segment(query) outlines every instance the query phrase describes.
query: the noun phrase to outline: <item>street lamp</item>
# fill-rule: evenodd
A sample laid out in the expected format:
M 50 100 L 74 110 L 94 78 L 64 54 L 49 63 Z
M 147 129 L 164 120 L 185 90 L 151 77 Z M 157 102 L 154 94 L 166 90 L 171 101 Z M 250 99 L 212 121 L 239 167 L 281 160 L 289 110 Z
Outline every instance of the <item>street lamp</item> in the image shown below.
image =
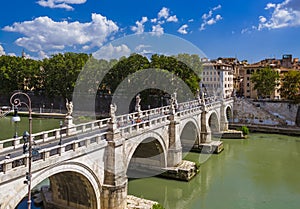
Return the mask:
M 15 125 L 15 133 L 14 138 L 17 138 L 18 137 L 17 128 L 17 123 L 20 122 L 20 117 L 18 115 L 18 109 L 15 105 L 14 107 L 14 116 L 12 117 L 12 121 Z
M 15 108 L 22 105 L 22 104 L 26 106 L 28 110 L 29 114 L 29 133 L 27 134 L 24 133 L 23 136 L 24 140 L 27 140 L 28 138 L 28 150 L 29 154 L 28 159 L 29 157 L 28 168 L 28 172 L 26 172 L 26 177 L 27 181 L 26 182 L 28 185 L 28 209 L 31 209 L 31 179 L 32 181 L 31 174 L 32 154 L 32 117 L 31 100 L 29 96 L 25 93 L 21 92 L 16 92 L 11 96 L 10 101 L 11 105 Z M 20 100 L 19 96 L 22 96 L 26 98 L 28 103 L 24 102 Z M 14 112 L 17 113 L 17 111 Z
M 62 145 L 62 131 L 63 123 L 64 122 L 60 121 L 60 134 L 59 145 Z

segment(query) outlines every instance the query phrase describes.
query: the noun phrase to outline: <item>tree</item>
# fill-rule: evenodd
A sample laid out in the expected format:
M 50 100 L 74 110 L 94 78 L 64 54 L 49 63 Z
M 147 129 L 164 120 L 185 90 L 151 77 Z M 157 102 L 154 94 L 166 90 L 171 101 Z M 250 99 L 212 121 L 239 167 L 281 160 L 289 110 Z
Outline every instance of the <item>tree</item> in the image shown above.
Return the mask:
M 269 68 L 264 68 L 260 70 L 258 70 L 252 74 L 251 79 L 251 80 L 254 84 L 254 89 L 258 91 L 257 92 L 258 96 L 262 96 L 263 98 L 270 97 L 271 95 L 275 90 L 276 86 L 278 86 L 279 82 L 279 77 L 280 79 L 278 72 Z
M 71 96 L 76 83 L 77 78 L 80 72 L 87 61 L 89 57 L 89 55 L 81 53 L 78 54 L 69 52 L 69 53 L 53 55 L 50 59 L 43 60 L 43 66 L 47 77 L 45 85 L 46 94 L 51 97 L 58 96 L 62 96 L 63 98 L 67 98 L 71 99 Z
M 282 84 L 280 90 L 281 96 L 286 99 L 295 101 L 295 102 L 300 99 L 300 71 L 292 70 L 291 70 L 286 73 L 282 79 Z

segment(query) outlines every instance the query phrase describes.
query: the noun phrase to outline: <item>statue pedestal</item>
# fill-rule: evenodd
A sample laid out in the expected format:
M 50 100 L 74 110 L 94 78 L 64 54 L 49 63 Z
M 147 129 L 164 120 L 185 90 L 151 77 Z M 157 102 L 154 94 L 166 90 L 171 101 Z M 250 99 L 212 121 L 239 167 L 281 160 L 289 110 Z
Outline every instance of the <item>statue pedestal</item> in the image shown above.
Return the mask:
M 76 129 L 72 127 L 76 126 L 73 124 L 73 117 L 69 115 L 65 117 L 65 125 L 67 128 L 66 133 L 68 136 L 74 134 L 75 131 L 76 133 Z

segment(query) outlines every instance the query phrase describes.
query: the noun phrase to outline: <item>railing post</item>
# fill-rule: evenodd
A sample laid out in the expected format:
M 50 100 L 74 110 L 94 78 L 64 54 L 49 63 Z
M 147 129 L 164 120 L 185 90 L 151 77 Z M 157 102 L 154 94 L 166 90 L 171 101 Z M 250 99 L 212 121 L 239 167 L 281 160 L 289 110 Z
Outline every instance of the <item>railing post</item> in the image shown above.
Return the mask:
M 20 144 L 20 139 L 19 138 L 15 138 L 13 142 L 13 146 L 15 147 Z
M 50 157 L 50 152 L 49 151 L 45 151 L 45 149 L 42 153 L 42 157 L 44 161 L 48 158 Z
M 4 162 L 3 167 L 3 173 L 5 173 L 10 170 L 12 169 L 12 162 L 7 162 L 9 163 Z
M 47 141 L 48 135 L 48 133 L 43 133 L 43 140 L 44 142 Z
M 58 139 L 60 138 L 60 130 L 56 130 L 55 133 L 55 138 Z
M 59 156 L 60 156 L 64 153 L 65 149 L 65 146 L 61 147 L 63 146 L 59 147 L 58 153 L 59 151 Z
M 101 140 L 101 136 L 97 135 L 96 137 L 96 141 L 98 145 L 99 144 Z
M 77 142 L 73 142 L 72 147 L 73 147 L 73 151 L 75 151 L 78 147 L 78 143 Z

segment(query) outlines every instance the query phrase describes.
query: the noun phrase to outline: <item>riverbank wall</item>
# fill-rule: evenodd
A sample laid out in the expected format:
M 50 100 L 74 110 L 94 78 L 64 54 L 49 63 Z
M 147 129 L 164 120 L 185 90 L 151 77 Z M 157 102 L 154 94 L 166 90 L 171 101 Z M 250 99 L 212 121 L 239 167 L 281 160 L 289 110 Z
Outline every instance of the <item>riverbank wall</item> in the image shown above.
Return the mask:
M 229 127 L 231 129 L 237 129 L 243 126 L 249 127 L 248 128 L 250 132 L 253 132 L 270 133 L 277 134 L 281 134 L 293 136 L 300 136 L 300 127 L 285 127 L 275 126 L 269 125 L 271 126 L 266 125 L 252 124 L 230 124 Z

